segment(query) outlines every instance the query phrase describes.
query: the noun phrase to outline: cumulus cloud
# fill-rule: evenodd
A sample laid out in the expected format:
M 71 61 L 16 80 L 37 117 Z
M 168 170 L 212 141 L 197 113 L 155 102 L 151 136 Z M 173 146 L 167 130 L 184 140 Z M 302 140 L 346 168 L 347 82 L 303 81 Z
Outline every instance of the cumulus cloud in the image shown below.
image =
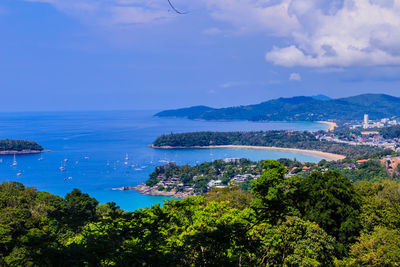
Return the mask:
M 400 64 L 400 0 L 387 1 L 357 0 L 358 1 L 345 0 L 334 8 L 330 6 L 320 6 L 316 4 L 309 4 L 311 0 L 305 7 L 301 5 L 302 0 L 293 1 L 288 11 L 297 17 L 302 29 L 293 32 L 288 36 L 292 41 L 291 45 L 284 47 L 275 47 L 266 54 L 266 59 L 274 64 L 289 67 L 295 66 L 318 67 L 336 66 L 338 67 L 361 66 L 394 65 Z
M 275 64 L 288 67 L 298 66 L 313 67 L 340 67 L 361 66 L 400 65 L 400 0 L 333 0 L 329 1 L 315 0 L 202 0 L 207 4 L 212 16 L 217 19 L 227 21 L 236 27 L 238 31 L 264 31 L 275 36 L 282 37 L 287 46 L 274 46 L 266 55 L 266 60 Z
M 400 0 L 256 0 L 174 0 L 174 5 L 181 7 L 185 10 L 205 10 L 213 19 L 230 23 L 240 33 L 249 33 L 266 34 L 276 38 L 277 43 L 265 56 L 266 60 L 276 65 L 291 67 L 295 66 L 316 67 L 334 67 L 400 65 Z M 108 25 L 141 24 L 168 21 L 179 16 L 173 12 L 169 12 L 168 0 L 24 0 L 34 2 L 46 2 L 63 11 L 87 20 Z M 218 28 L 205 29 L 204 34 L 217 34 Z M 196 16 L 190 13 L 186 16 Z
M 291 73 L 289 77 L 289 80 L 292 81 L 301 81 L 301 79 L 302 79 L 300 74 L 298 73 Z

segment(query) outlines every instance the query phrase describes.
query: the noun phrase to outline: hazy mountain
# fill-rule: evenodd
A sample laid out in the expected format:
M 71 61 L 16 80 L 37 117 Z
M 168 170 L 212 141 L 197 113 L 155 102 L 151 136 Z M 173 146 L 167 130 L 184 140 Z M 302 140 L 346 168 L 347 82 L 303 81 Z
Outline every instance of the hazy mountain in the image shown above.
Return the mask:
M 351 97 L 335 99 L 324 99 L 312 97 L 301 96 L 289 98 L 280 98 L 263 102 L 259 104 L 216 109 L 204 106 L 198 106 L 174 110 L 163 111 L 154 115 L 161 117 L 179 117 L 191 119 L 218 120 L 247 120 L 258 121 L 262 120 L 269 121 L 313 121 L 333 119 L 334 120 L 362 120 L 363 114 L 368 113 L 371 119 L 378 119 L 386 117 L 400 116 L 400 98 L 382 94 L 364 94 Z
M 331 100 L 333 99 L 325 95 L 319 94 L 318 95 L 310 96 L 313 98 L 317 100 L 321 100 L 326 101 Z

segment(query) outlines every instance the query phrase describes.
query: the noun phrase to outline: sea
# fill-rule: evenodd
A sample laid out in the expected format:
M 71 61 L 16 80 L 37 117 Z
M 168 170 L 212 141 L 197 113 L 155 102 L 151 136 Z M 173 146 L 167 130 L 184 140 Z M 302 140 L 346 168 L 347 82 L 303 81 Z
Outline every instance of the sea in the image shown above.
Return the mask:
M 176 149 L 166 150 L 147 147 L 161 134 L 200 131 L 243 131 L 266 130 L 306 130 L 310 131 L 323 130 L 329 127 L 323 123 L 303 122 L 290 123 L 286 122 L 210 121 L 203 121 L 172 118 L 158 118 L 153 116 L 157 111 L 146 111 L 106 111 L 64 112 L 34 112 L 0 113 L 0 139 L 22 139 L 35 141 L 51 152 L 39 154 L 16 155 L 17 166 L 13 167 L 13 155 L 0 155 L 0 181 L 16 181 L 61 196 L 77 188 L 95 198 L 101 203 L 114 202 L 123 209 L 131 211 L 157 204 L 169 199 L 169 197 L 144 195 L 134 190 L 118 190 L 125 186 L 134 186 L 146 181 L 155 167 L 172 160 L 178 164 L 196 164 L 206 161 L 228 158 L 247 158 L 253 160 L 287 158 L 310 162 L 317 162 L 323 158 L 318 156 L 296 152 L 267 150 L 222 148 L 206 149 Z

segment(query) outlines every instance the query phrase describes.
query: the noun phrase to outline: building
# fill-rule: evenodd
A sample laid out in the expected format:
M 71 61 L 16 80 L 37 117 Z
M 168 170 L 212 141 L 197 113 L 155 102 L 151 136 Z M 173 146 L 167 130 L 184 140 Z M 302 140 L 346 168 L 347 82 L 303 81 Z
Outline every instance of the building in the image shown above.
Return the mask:
M 363 127 L 365 129 L 369 127 L 369 118 L 368 114 L 364 114 L 364 118 Z
M 241 158 L 226 158 L 225 157 L 224 162 L 229 163 L 239 164 L 241 160 Z

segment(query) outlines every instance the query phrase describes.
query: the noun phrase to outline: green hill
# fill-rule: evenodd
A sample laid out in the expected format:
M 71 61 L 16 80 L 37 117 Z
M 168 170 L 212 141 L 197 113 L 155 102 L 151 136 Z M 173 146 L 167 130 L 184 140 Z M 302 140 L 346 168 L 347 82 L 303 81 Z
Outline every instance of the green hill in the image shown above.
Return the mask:
M 263 121 L 308 121 L 331 120 L 347 121 L 352 120 L 362 120 L 363 114 L 368 113 L 371 119 L 378 119 L 386 117 L 400 116 L 400 98 L 382 94 L 364 94 L 352 97 L 326 100 L 328 99 L 317 99 L 314 97 L 301 96 L 289 98 L 281 98 L 267 101 L 259 104 L 215 109 L 204 106 L 199 106 L 181 109 L 163 111 L 154 115 L 160 117 L 179 117 L 191 119 L 218 120 L 240 120 Z

